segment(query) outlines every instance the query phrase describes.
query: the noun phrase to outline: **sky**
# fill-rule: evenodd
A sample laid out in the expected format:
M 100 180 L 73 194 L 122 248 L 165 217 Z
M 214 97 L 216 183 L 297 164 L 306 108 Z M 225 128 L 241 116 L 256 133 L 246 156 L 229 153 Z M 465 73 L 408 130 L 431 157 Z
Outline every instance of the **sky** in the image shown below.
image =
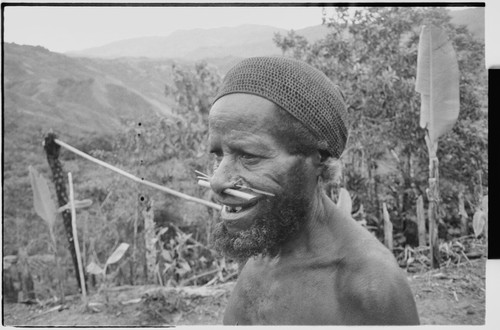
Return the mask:
M 115 41 L 137 37 L 150 36 L 166 36 L 178 29 L 209 28 L 247 24 L 267 25 L 287 29 L 297 29 L 321 24 L 322 12 L 320 7 L 201 7 L 44 7 L 5 7 L 5 29 L 4 40 L 8 42 L 15 42 L 20 44 L 41 45 L 54 52 L 63 52 L 99 46 Z
M 320 6 L 274 7 L 204 7 L 200 6 L 184 7 L 125 7 L 126 2 L 120 2 L 121 7 L 88 6 L 53 7 L 43 6 L 43 1 L 38 1 L 41 3 L 34 6 L 5 6 L 4 11 L 4 41 L 30 45 L 39 45 L 55 52 L 66 52 L 100 46 L 116 41 L 138 37 L 151 36 L 166 36 L 178 29 L 211 28 L 249 24 L 267 25 L 287 29 L 298 29 L 321 24 L 322 10 Z M 486 2 L 486 35 L 487 67 L 493 64 L 500 65 L 500 49 L 497 42 L 489 42 L 496 34 L 490 32 L 500 30 L 499 24 L 489 8 L 497 5 L 491 0 Z

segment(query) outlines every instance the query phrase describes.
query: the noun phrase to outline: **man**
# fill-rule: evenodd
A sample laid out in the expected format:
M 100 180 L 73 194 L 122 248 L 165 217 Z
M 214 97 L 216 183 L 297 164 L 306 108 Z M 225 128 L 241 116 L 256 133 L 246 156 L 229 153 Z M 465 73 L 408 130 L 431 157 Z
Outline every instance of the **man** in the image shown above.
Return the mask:
M 347 214 L 343 214 L 326 195 L 321 184 L 329 174 L 329 162 L 340 157 L 347 139 L 346 118 L 346 106 L 341 92 L 323 73 L 300 61 L 282 57 L 246 58 L 227 73 L 209 114 L 209 138 L 210 152 L 216 155 L 217 161 L 210 183 L 216 198 L 223 206 L 214 234 L 215 246 L 227 256 L 238 259 L 248 259 L 239 277 L 224 316 L 224 324 L 312 325 L 317 324 L 358 325 L 419 324 L 415 303 L 404 273 L 398 266 L 392 254 L 375 238 Z M 260 195 L 257 200 L 248 202 L 225 193 L 228 188 L 251 192 L 242 186 L 272 193 Z

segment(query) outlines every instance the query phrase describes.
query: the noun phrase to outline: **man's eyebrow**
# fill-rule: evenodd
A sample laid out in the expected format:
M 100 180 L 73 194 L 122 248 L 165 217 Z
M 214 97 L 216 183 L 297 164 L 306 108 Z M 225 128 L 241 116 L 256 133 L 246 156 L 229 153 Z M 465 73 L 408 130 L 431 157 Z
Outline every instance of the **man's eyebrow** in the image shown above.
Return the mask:
M 228 146 L 233 149 L 245 149 L 252 148 L 252 149 L 256 147 L 262 149 L 260 150 L 268 151 L 271 149 L 268 144 L 261 140 L 261 138 L 257 135 L 252 135 L 254 134 L 249 135 L 245 134 L 244 135 L 238 134 L 238 136 L 232 136 L 230 140 L 227 143 Z

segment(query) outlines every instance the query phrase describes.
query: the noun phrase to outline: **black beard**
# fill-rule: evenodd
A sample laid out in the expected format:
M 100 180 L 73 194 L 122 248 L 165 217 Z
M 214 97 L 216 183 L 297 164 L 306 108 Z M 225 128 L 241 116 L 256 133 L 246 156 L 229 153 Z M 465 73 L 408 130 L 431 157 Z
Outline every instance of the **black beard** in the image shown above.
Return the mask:
M 303 164 L 299 163 L 291 169 L 290 173 L 291 181 L 286 185 L 285 194 L 278 196 L 264 199 L 260 201 L 262 207 L 266 209 L 254 222 L 250 228 L 246 230 L 233 233 L 228 232 L 224 222 L 220 221 L 215 225 L 213 235 L 215 249 L 219 252 L 228 257 L 241 261 L 260 254 L 265 255 L 274 256 L 278 252 L 281 244 L 296 235 L 304 224 L 307 213 L 310 206 L 310 200 L 305 196 L 302 178 L 303 178 Z
M 294 236 L 299 230 L 304 220 L 309 203 L 302 198 L 288 198 L 276 201 L 276 196 L 272 201 L 266 200 L 260 203 L 266 203 L 267 212 L 257 219 L 255 221 L 249 229 L 233 233 L 229 233 L 223 221 L 219 222 L 215 226 L 213 234 L 214 246 L 217 251 L 230 258 L 238 260 L 244 260 L 260 254 L 274 256 L 279 250 L 279 246 L 284 242 Z

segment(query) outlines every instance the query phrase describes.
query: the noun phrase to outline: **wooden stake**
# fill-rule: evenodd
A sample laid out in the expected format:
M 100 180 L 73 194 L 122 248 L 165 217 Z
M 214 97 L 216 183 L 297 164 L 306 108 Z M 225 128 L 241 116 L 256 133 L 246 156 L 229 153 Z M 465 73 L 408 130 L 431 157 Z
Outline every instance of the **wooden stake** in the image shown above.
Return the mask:
M 73 235 L 73 239 L 77 260 L 78 264 L 78 268 L 82 294 L 85 305 L 87 304 L 87 297 L 85 281 L 82 263 L 77 232 L 76 217 L 76 210 L 74 202 L 74 194 L 72 176 L 71 172 L 68 172 L 69 190 L 69 201 L 71 210 L 71 214 Z
M 438 230 L 437 226 L 438 208 L 439 193 L 438 184 L 439 177 L 438 168 L 439 162 L 437 157 L 430 157 L 429 170 L 429 187 L 428 192 L 429 206 L 428 210 L 429 226 L 429 236 L 431 255 L 431 260 L 432 268 L 436 269 L 440 267 L 440 258 L 438 242 Z
M 461 184 L 459 188 L 458 199 L 458 203 L 459 213 L 461 221 L 461 235 L 465 237 L 468 233 L 468 218 L 467 214 L 465 210 L 464 195 L 464 188 Z
M 384 242 L 388 249 L 392 252 L 393 248 L 393 226 L 391 221 L 390 220 L 389 214 L 387 208 L 386 203 L 383 203 L 383 207 L 384 227 Z
M 417 206 L 416 204 L 417 214 L 418 235 L 419 243 L 419 247 L 423 247 L 427 246 L 426 239 L 426 232 L 424 207 L 423 200 L 423 196 L 419 196 L 417 200 Z
M 144 206 L 142 209 L 142 215 L 144 219 L 144 227 L 145 249 L 145 254 L 147 273 L 146 280 L 148 284 L 156 284 L 156 275 L 155 271 L 156 261 L 156 252 L 155 235 L 154 228 L 155 230 L 154 217 L 153 200 L 149 199 L 144 201 Z

